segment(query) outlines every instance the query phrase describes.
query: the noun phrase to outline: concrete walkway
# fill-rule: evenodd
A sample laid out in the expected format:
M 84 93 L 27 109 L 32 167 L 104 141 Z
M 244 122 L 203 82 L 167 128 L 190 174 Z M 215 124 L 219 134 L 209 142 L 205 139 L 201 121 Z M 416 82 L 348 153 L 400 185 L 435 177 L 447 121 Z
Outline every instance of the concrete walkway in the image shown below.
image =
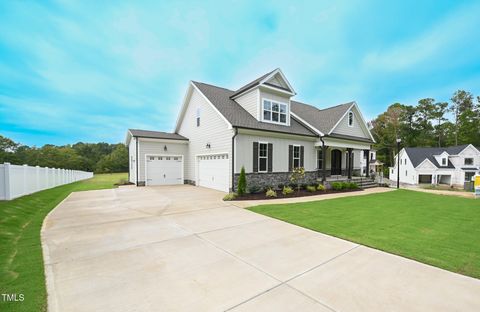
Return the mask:
M 292 225 L 241 209 L 221 200 L 223 194 L 212 190 L 184 185 L 173 187 L 150 187 L 146 188 L 124 187 L 118 189 L 73 193 L 45 218 L 42 236 L 50 311 L 370 311 L 480 311 L 480 281 Z

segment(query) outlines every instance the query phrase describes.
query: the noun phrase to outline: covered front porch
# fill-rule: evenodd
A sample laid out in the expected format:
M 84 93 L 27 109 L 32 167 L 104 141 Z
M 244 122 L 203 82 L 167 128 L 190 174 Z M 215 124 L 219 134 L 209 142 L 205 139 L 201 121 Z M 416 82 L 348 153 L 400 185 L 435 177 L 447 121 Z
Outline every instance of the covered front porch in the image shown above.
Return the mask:
M 365 142 L 352 140 L 324 137 L 323 140 L 316 142 L 318 178 L 323 182 L 343 180 L 351 180 L 357 177 L 369 177 L 371 171 L 366 168 L 370 168 L 370 157 L 368 157 L 371 147 L 369 143 Z

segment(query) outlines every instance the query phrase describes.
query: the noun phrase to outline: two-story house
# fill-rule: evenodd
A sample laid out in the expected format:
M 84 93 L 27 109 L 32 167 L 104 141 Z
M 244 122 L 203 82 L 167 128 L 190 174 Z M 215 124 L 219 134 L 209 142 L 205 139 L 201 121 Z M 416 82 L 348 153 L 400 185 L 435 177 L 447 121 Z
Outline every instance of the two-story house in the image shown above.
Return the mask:
M 466 182 L 470 182 L 475 173 L 480 171 L 480 151 L 471 144 L 448 147 L 443 148 L 429 147 L 403 148 L 395 158 L 395 166 L 389 168 L 390 172 L 390 180 L 397 181 L 398 163 L 398 157 L 400 157 L 400 182 L 408 184 L 443 184 L 460 187 Z
M 353 102 L 322 109 L 294 100 L 296 92 L 279 68 L 266 74 L 236 90 L 232 90 L 195 81 L 189 83 L 173 133 L 130 129 L 127 133 L 126 143 L 129 148 L 130 181 L 138 185 L 192 184 L 224 191 L 235 189 L 241 168 L 245 167 L 248 183 L 260 186 L 273 186 L 288 183 L 292 168 L 304 167 L 306 172 L 305 183 L 325 181 L 332 176 L 348 178 L 362 173 L 361 164 L 369 168 L 370 156 L 363 160 L 363 155 L 370 152 L 374 140 L 357 104 Z M 365 169 L 365 176 L 370 172 Z

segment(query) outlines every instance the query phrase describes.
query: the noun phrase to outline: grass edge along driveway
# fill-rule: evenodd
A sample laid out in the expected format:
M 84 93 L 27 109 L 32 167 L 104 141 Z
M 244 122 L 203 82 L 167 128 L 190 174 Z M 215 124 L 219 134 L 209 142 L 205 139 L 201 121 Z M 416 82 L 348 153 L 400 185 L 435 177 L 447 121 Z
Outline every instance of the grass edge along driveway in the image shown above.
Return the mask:
M 480 200 L 471 199 L 404 190 L 397 190 L 391 192 L 302 203 L 253 206 L 249 210 L 313 230 L 412 259 L 454 272 L 480 279 Z
M 0 296 L 0 311 L 47 311 L 47 299 L 43 258 L 40 237 L 40 233 L 43 221 L 47 214 L 72 192 L 91 190 L 115 188 L 114 184 L 128 177 L 124 172 L 117 174 L 104 174 L 96 175 L 90 179 L 60 186 L 8 201 L 0 201 L 0 294 L 17 294 L 17 299 L 20 293 L 24 295 L 24 302 L 4 302 Z

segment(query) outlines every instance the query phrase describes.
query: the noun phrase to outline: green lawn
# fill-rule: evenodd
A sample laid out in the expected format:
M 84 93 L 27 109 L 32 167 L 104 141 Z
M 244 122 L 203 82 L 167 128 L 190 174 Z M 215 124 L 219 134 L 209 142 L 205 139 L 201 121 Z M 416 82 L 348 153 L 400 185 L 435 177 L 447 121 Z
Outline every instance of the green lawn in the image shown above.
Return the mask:
M 357 196 L 305 203 L 257 206 L 250 208 L 250 210 L 317 231 L 399 255 L 465 275 L 480 278 L 480 200 L 478 200 L 404 190 L 361 196 Z
M 9 201 L 0 201 L 0 294 L 23 294 L 25 298 L 23 302 L 5 303 L 0 296 L 0 311 L 46 311 L 46 294 L 42 253 L 40 241 L 40 231 L 44 217 L 59 203 L 72 192 L 99 189 L 113 188 L 115 183 L 127 178 L 126 172 L 118 174 L 108 174 L 96 175 L 91 179 L 61 186 Z

